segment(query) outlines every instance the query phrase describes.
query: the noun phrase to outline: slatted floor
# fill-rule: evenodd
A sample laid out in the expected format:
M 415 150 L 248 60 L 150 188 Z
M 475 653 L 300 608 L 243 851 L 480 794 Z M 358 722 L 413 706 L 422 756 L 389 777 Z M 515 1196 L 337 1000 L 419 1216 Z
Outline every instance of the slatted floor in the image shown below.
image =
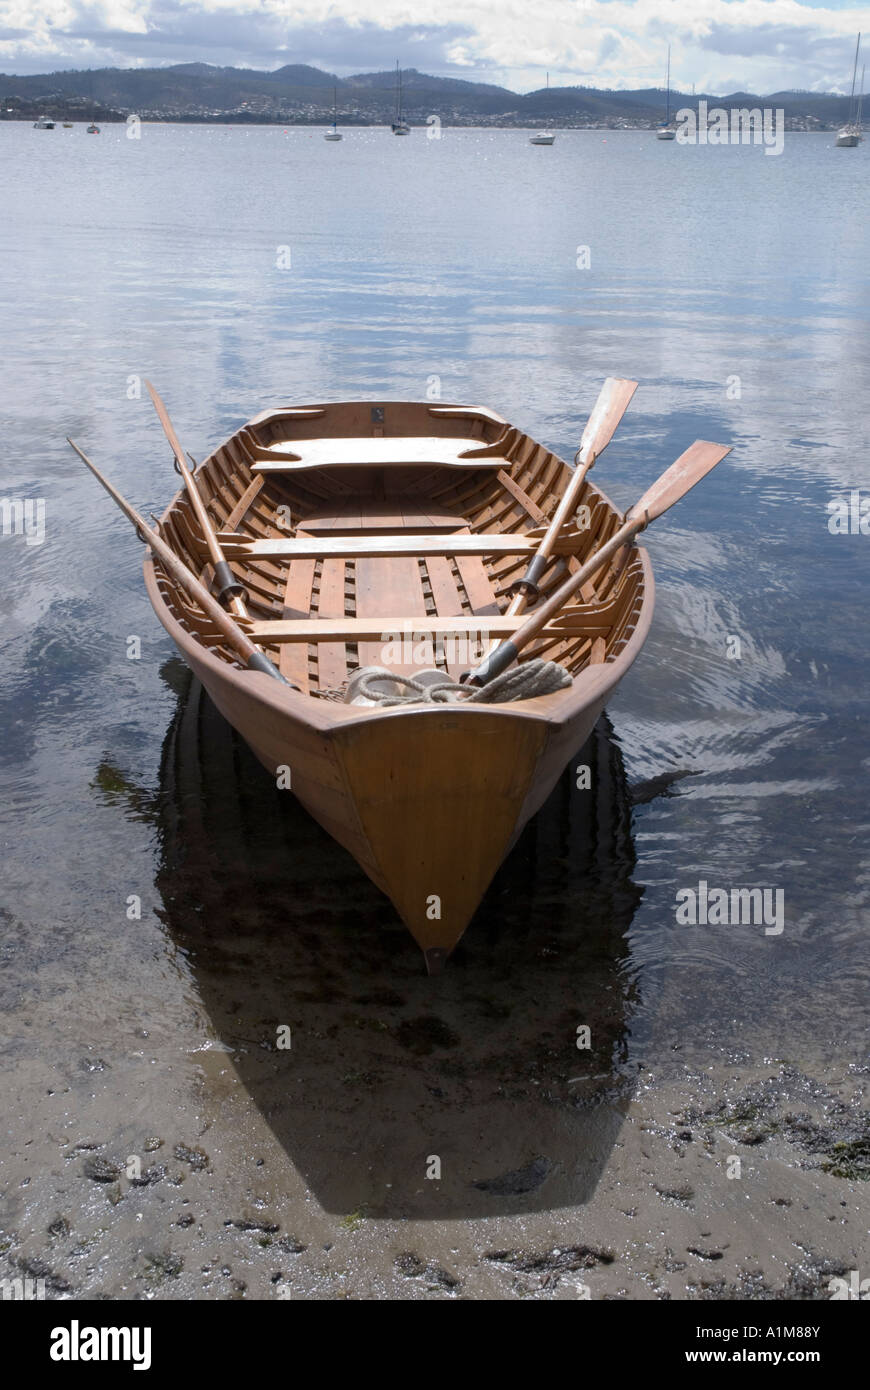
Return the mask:
M 486 470 L 390 469 L 386 475 L 350 478 L 312 469 L 299 478 L 252 476 L 242 431 L 210 464 L 215 492 L 214 520 L 225 536 L 229 559 L 249 587 L 255 621 L 316 624 L 355 618 L 361 630 L 344 639 L 309 642 L 288 630 L 262 635 L 283 674 L 311 695 L 340 689 L 358 664 L 387 664 L 406 674 L 430 664 L 444 665 L 455 678 L 469 666 L 469 642 L 455 644 L 436 633 L 431 656 L 421 660 L 420 641 L 398 659 L 394 648 L 385 661 L 384 640 L 374 640 L 371 620 L 390 619 L 433 632 L 455 617 L 468 629 L 475 617 L 481 620 L 475 636 L 487 630 L 486 620 L 504 612 L 509 583 L 521 574 L 564 485 L 562 461 L 514 430 L 503 442 L 505 457 Z M 563 636 L 551 629 L 528 649 L 528 656 L 545 655 L 577 670 L 604 660 L 632 631 L 642 598 L 636 582 L 618 583 L 615 564 L 609 575 L 584 585 L 578 599 L 596 611 L 577 616 L 575 627 Z M 353 554 L 354 542 L 368 536 L 370 550 L 388 549 L 391 536 L 446 544 L 446 553 Z M 588 542 L 601 545 L 617 519 L 593 487 Z M 182 502 L 176 512 L 181 548 L 205 562 L 202 541 Z M 545 588 L 553 588 L 578 562 L 566 535 L 562 559 L 548 574 Z M 453 546 L 464 536 L 476 549 L 485 530 L 500 540 L 493 553 L 461 554 Z M 310 544 L 307 557 L 287 553 L 294 532 Z M 318 540 L 332 554 L 318 552 Z
M 420 631 L 426 633 L 426 617 L 481 616 L 484 630 L 486 616 L 502 612 L 482 558 L 464 555 L 453 558 L 432 555 L 423 560 L 408 556 L 311 559 L 294 559 L 289 564 L 281 618 L 396 617 L 420 620 Z M 420 668 L 420 643 L 406 643 L 402 649 L 385 652 L 385 642 L 364 641 L 355 648 L 349 643 L 282 643 L 279 656 L 280 672 L 306 692 L 340 688 L 356 666 L 382 665 L 388 657 L 390 669 L 409 675 Z M 422 534 L 443 531 L 470 534 L 463 515 L 431 506 L 426 512 L 412 499 L 361 499 L 355 496 L 307 517 L 296 535 L 330 535 L 343 532 L 369 533 L 380 528 Z M 455 679 L 468 665 L 468 645 L 451 642 L 434 644 L 423 665 L 442 664 Z

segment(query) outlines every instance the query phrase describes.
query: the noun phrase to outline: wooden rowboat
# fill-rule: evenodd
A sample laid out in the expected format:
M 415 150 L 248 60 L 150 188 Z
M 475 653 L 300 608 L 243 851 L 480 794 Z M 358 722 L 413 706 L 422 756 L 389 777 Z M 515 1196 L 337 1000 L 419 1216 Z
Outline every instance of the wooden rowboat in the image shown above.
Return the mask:
M 485 408 L 405 402 L 347 403 L 265 410 L 236 432 L 198 467 L 195 479 L 230 566 L 247 591 L 248 631 L 298 691 L 245 668 L 217 629 L 149 553 L 144 578 L 156 613 L 190 667 L 271 775 L 283 777 L 313 817 L 344 847 L 391 900 L 435 970 L 455 946 L 505 855 L 591 731 L 606 699 L 641 650 L 653 611 L 653 582 L 647 551 L 633 546 L 603 570 L 523 654 L 560 662 L 574 677 L 569 689 L 512 704 L 378 708 L 352 706 L 330 697 L 359 665 L 386 665 L 405 675 L 435 664 L 457 677 L 475 654 L 471 644 L 513 632 L 522 619 L 506 616 L 511 582 L 523 574 L 572 472 L 567 463 Z M 581 496 L 583 526 L 566 527 L 542 589 L 545 593 L 617 530 L 623 517 L 588 480 Z M 161 535 L 194 572 L 210 582 L 209 551 L 185 491 L 180 491 L 161 518 Z
M 150 545 L 144 577 L 155 612 L 216 705 L 281 787 L 289 789 L 386 894 L 423 950 L 430 973 L 439 970 L 467 926 L 500 863 L 588 736 L 609 695 L 644 645 L 653 612 L 653 580 L 647 552 L 636 545 L 636 535 L 677 501 L 729 452 L 728 447 L 697 440 L 623 517 L 586 475 L 614 432 L 637 383 L 611 378 L 605 383 L 585 429 L 573 468 L 494 412 L 481 408 L 408 402 L 354 402 L 268 409 L 239 429 L 191 474 L 163 403 L 148 385 L 185 484 L 153 531 L 72 441 L 72 446 Z M 347 704 L 356 670 L 375 667 L 406 680 L 426 670 L 456 683 L 451 703 Z M 538 679 L 556 676 L 548 694 Z

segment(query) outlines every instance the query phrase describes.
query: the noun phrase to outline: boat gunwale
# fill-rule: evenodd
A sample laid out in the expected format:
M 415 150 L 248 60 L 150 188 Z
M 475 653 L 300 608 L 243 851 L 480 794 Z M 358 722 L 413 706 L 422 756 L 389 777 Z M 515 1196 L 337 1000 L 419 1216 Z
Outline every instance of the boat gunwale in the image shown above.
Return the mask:
M 570 688 L 521 701 L 500 703 L 466 702 L 451 704 L 379 707 L 347 705 L 279 684 L 266 675 L 236 666 L 222 658 L 181 623 L 162 592 L 151 551 L 146 554 L 143 566 L 146 590 L 157 617 L 188 663 L 201 663 L 212 675 L 212 680 L 249 693 L 281 713 L 296 717 L 300 722 L 325 734 L 359 723 L 413 716 L 424 718 L 454 716 L 459 709 L 470 718 L 476 713 L 497 714 L 507 718 L 528 718 L 552 725 L 565 725 L 596 703 L 603 703 L 637 658 L 649 633 L 655 605 L 655 588 L 651 560 L 646 547 L 636 544 L 632 548 L 641 565 L 640 605 L 632 630 L 613 659 L 586 665 L 573 676 Z M 389 401 L 383 399 L 344 401 L 266 408 L 237 428 L 203 460 L 194 473 L 197 478 L 247 429 L 295 411 L 306 412 L 336 406 L 431 406 L 431 402 L 409 400 Z M 511 427 L 506 419 L 485 407 L 438 402 L 437 411 L 478 412 L 490 423 Z M 159 519 L 163 526 L 187 495 L 182 488 L 170 500 Z M 546 451 L 564 467 L 570 467 L 563 458 L 523 431 L 518 431 L 526 440 Z M 607 494 L 594 484 L 594 490 L 615 517 L 623 516 Z M 425 619 L 420 619 L 419 630 L 425 631 Z

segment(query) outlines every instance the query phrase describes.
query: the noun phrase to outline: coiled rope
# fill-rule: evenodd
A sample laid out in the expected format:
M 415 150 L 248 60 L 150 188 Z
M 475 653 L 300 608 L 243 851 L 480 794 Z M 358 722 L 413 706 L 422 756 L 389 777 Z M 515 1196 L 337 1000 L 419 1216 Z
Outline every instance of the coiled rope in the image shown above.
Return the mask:
M 505 672 L 482 687 L 454 682 L 447 676 L 435 671 L 425 673 L 429 679 L 422 681 L 374 666 L 361 668 L 351 676 L 344 698 L 346 703 L 388 706 L 423 703 L 501 703 L 514 702 L 554 693 L 571 685 L 572 678 L 569 672 L 559 664 L 541 659 L 533 659 Z M 393 689 L 383 689 L 387 682 Z M 405 687 L 400 692 L 396 686 Z

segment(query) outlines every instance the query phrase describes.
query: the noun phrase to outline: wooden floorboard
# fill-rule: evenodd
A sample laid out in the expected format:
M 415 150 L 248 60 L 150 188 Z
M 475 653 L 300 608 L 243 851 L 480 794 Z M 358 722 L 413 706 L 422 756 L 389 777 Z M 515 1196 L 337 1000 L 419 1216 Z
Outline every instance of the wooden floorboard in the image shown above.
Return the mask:
M 345 612 L 345 573 L 346 563 L 344 559 L 330 558 L 324 561 L 321 573 L 318 612 L 320 618 L 344 617 Z M 318 681 L 321 689 L 341 687 L 347 679 L 347 661 L 346 646 L 343 642 L 318 644 Z
M 291 561 L 284 596 L 283 619 L 289 620 L 310 618 L 311 594 L 316 562 L 312 559 Z M 307 693 L 309 688 L 308 646 L 303 643 L 293 643 L 281 646 L 279 662 L 280 673 Z
M 462 615 L 463 611 L 461 595 L 449 560 L 443 556 L 428 556 L 427 561 L 427 571 L 437 615 L 440 618 Z M 469 663 L 448 649 L 447 671 L 455 680 L 466 669 Z
M 362 619 L 393 616 L 401 613 L 408 621 L 420 616 L 421 627 L 425 629 L 426 605 L 418 560 L 408 557 L 379 558 L 362 558 L 356 562 L 356 616 Z M 384 643 L 378 641 L 359 643 L 360 666 L 384 664 Z M 415 668 L 413 662 L 392 663 L 391 668 L 403 674 L 412 674 Z

